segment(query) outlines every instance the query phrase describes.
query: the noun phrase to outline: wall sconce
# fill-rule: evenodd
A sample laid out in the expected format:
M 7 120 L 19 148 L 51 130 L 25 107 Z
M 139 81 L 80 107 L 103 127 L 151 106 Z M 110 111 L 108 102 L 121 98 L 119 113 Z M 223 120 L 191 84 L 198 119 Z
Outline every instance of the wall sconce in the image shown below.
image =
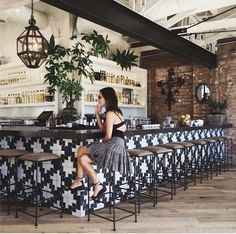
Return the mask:
M 178 93 L 178 87 L 181 87 L 185 82 L 184 78 L 182 77 L 178 77 L 175 73 L 173 68 L 169 68 L 168 71 L 168 77 L 166 81 L 164 80 L 162 80 L 157 82 L 157 86 L 161 88 L 161 94 L 167 96 L 167 99 L 166 99 L 169 110 L 171 110 L 172 103 L 174 103 L 175 102 L 174 95 Z
M 17 54 L 22 61 L 27 67 L 32 68 L 36 68 L 40 67 L 43 62 L 44 62 L 48 55 L 48 43 L 47 41 L 41 33 L 36 25 L 36 22 L 33 15 L 33 0 L 31 2 L 31 16 L 29 20 L 29 26 L 25 27 L 25 31 L 17 38 Z

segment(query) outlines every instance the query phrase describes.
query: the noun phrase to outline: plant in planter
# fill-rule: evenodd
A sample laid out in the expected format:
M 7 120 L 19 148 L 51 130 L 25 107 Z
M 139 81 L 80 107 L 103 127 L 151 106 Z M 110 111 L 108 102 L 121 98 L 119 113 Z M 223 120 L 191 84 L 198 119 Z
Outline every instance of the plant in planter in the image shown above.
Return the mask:
M 66 48 L 60 45 L 55 45 L 54 37 L 52 36 L 49 43 L 49 57 L 47 58 L 45 67 L 47 71 L 44 77 L 44 82 L 49 84 L 48 88 L 49 94 L 54 94 L 57 89 L 62 95 L 62 102 L 66 102 L 66 108 L 63 109 L 64 115 L 64 123 L 69 122 L 72 115 L 76 113 L 74 106 L 75 101 L 79 101 L 81 97 L 83 89 L 81 85 L 81 77 L 83 76 L 93 81 L 94 77 L 94 73 L 92 67 L 92 62 L 87 54 L 84 49 L 84 45 L 77 41 L 71 48 Z M 70 39 L 77 39 L 76 35 Z
M 80 39 L 85 41 L 92 46 L 91 51 L 92 55 L 96 56 L 97 57 L 101 56 L 103 58 L 107 58 L 110 49 L 109 48 L 109 43 L 112 42 L 108 39 L 108 35 L 107 34 L 105 38 L 103 35 L 97 33 L 97 31 L 93 30 L 93 33 L 89 34 L 82 33 L 83 37 Z
M 137 60 L 138 56 L 136 55 L 134 55 L 134 51 L 130 52 L 130 50 L 124 50 L 121 52 L 118 48 L 116 54 L 113 54 L 112 56 L 112 60 L 118 63 L 116 64 L 119 65 L 120 65 L 122 69 L 128 70 L 129 69 L 130 71 L 132 66 L 137 66 Z
M 217 101 L 210 98 L 208 104 L 210 114 L 208 116 L 209 121 L 210 125 L 221 125 L 223 123 L 225 115 L 224 117 L 224 115 L 226 110 L 228 106 L 228 104 L 227 100 Z

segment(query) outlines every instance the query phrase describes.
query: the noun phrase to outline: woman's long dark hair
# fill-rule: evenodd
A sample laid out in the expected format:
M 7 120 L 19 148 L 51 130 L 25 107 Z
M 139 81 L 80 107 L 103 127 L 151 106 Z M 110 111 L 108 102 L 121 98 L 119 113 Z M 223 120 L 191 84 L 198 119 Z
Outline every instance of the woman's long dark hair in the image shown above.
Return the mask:
M 118 106 L 118 101 L 117 96 L 114 89 L 110 87 L 107 87 L 102 89 L 101 88 L 100 92 L 104 98 L 105 99 L 106 107 L 106 112 L 111 111 L 119 113 L 123 115 L 122 111 L 121 110 Z

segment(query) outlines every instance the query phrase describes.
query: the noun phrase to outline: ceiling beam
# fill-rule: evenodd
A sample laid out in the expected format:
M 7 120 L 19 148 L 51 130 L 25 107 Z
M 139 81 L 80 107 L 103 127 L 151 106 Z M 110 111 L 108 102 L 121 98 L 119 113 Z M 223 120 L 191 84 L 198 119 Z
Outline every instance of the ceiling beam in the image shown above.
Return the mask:
M 134 38 L 157 48 L 165 50 L 185 57 L 201 64 L 203 64 L 209 67 L 216 67 L 216 55 L 200 47 L 181 37 L 138 14 L 127 8 L 112 0 L 82 0 L 78 1 L 70 0 L 40 0 L 42 1 L 81 17 L 101 25 L 110 29 Z
M 158 5 L 160 5 L 162 1 L 165 1 L 163 0 L 149 0 L 146 4 L 141 12 L 143 16 L 144 15 L 145 16 L 150 11 L 154 8 L 158 7 Z
M 195 26 L 194 25 L 187 28 L 187 33 L 193 33 L 200 32 L 211 31 L 224 29 L 226 30 L 231 28 L 235 28 L 236 22 L 236 18 L 231 18 L 229 19 L 225 19 L 212 21 L 204 22 Z
M 169 28 L 173 26 L 174 24 L 178 23 L 178 22 L 186 17 L 187 17 L 192 14 L 193 11 L 191 10 L 187 11 L 184 11 L 175 15 L 168 20 L 166 24 L 167 25 L 162 25 L 166 27 L 164 28 Z

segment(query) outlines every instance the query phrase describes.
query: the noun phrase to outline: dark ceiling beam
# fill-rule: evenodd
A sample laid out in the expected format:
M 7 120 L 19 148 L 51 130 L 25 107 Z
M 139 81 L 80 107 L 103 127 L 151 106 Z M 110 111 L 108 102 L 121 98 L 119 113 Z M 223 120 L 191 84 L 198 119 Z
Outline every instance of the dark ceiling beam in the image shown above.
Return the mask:
M 141 52 L 141 58 L 149 57 L 158 56 L 165 54 L 169 54 L 168 52 L 161 50 L 156 49 L 152 50 L 146 51 Z
M 146 46 L 148 46 L 148 44 L 143 42 L 134 42 L 130 43 L 130 48 L 136 48 Z
M 120 33 L 134 38 L 147 44 L 182 56 L 209 67 L 216 67 L 216 55 L 171 32 L 146 18 L 123 6 L 113 0 L 44 0 L 41 1 L 57 7 L 77 16 L 81 17 L 98 24 Z

